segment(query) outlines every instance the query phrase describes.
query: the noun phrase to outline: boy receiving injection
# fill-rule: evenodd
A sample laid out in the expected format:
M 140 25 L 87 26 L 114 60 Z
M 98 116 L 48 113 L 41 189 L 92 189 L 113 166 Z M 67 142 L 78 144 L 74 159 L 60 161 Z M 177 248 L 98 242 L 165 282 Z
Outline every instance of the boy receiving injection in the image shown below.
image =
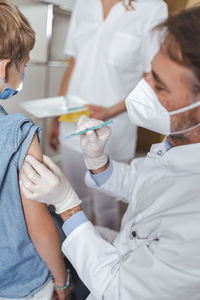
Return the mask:
M 67 276 L 66 269 L 61 252 L 61 243 L 57 228 L 50 214 L 46 205 L 33 202 L 25 198 L 20 192 L 18 180 L 26 155 L 31 154 L 42 161 L 42 154 L 38 143 L 39 129 L 30 119 L 21 114 L 14 114 L 8 115 L 0 104 L 0 299 L 20 299 L 25 297 L 37 300 L 51 300 L 54 292 L 56 300 L 65 300 L 68 290 L 66 287 Z M 6 0 L 0 0 L 0 103 L 14 95 L 22 88 L 25 66 L 29 59 L 29 54 L 34 45 L 35 39 L 35 34 L 26 18 L 23 15 L 12 3 Z M 54 287 L 51 280 L 53 275 L 54 279 Z

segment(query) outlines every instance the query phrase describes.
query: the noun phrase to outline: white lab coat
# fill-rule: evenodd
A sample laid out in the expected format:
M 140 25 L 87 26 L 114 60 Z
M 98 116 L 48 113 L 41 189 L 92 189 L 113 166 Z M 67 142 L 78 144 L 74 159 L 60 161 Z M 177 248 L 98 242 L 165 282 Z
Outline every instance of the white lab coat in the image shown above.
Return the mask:
M 125 198 L 129 205 L 122 221 L 121 231 L 112 243 L 102 239 L 90 222 L 86 222 L 78 227 L 66 238 L 62 248 L 64 253 L 74 266 L 83 281 L 91 292 L 88 299 L 121 300 L 200 300 L 200 184 L 200 143 L 196 144 L 175 147 L 166 152 L 163 144 L 153 145 L 146 158 L 134 159 L 130 165 L 113 162 L 114 168 L 110 178 L 100 189 L 109 194 Z M 94 187 L 96 185 L 87 173 L 86 180 L 89 185 Z
M 66 42 L 65 54 L 69 56 L 75 57 L 76 63 L 69 84 L 67 92 L 68 95 L 75 95 L 85 99 L 88 103 L 108 107 L 113 105 L 125 99 L 145 73 L 151 71 L 151 62 L 153 57 L 159 48 L 159 43 L 157 35 L 152 35 L 151 30 L 155 25 L 167 18 L 167 6 L 163 0 L 139 0 L 132 2 L 136 10 L 126 11 L 121 2 L 113 6 L 105 21 L 103 17 L 102 5 L 101 0 L 77 0 L 71 20 Z M 73 186 L 79 195 L 83 199 L 84 209 L 89 217 L 91 217 L 91 197 L 94 201 L 93 207 L 97 224 L 116 228 L 118 220 L 118 208 L 114 199 L 107 199 L 101 194 L 90 190 L 85 186 L 82 175 L 85 171 L 79 137 L 75 137 L 69 141 L 61 140 L 61 148 L 63 167 L 65 173 L 71 181 Z M 127 162 L 134 157 L 136 142 L 136 127 L 132 125 L 126 112 L 125 112 L 113 118 L 112 135 L 107 144 L 105 151 L 112 159 L 123 162 Z M 76 131 L 76 123 L 60 123 L 60 137 L 65 136 Z

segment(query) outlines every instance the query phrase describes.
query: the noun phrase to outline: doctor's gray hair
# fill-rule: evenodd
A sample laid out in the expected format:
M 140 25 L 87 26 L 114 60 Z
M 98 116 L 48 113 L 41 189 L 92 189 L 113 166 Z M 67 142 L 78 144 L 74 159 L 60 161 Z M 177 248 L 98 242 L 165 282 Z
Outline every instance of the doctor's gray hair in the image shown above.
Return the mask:
M 192 70 L 194 75 L 196 79 L 193 85 L 193 92 L 196 94 L 200 92 L 200 5 L 197 5 L 191 8 L 183 10 L 177 14 L 168 18 L 167 20 L 160 24 L 157 28 L 166 30 L 166 36 L 164 41 L 161 46 L 161 51 L 163 51 L 167 54 L 170 59 L 183 66 L 187 67 Z

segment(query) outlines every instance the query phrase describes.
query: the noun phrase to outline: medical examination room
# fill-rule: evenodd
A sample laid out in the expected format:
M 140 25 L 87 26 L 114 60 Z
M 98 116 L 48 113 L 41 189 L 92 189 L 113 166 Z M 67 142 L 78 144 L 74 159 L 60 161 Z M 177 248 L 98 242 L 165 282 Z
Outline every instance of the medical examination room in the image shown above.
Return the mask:
M 0 300 L 192 300 L 200 300 L 200 94 L 200 0 L 0 0 Z

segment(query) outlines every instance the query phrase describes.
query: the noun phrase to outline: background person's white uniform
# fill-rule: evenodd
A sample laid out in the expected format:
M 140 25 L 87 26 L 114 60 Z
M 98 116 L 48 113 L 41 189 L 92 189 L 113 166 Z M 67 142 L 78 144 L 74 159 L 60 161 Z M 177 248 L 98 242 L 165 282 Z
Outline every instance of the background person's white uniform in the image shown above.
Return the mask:
M 125 99 L 141 78 L 145 72 L 149 72 L 151 68 L 151 61 L 158 48 L 157 41 L 151 39 L 150 29 L 167 17 L 167 5 L 161 0 L 140 0 L 132 2 L 136 10 L 126 11 L 121 2 L 114 6 L 105 20 L 103 18 L 103 12 L 101 0 L 77 0 L 71 21 L 66 44 L 65 53 L 75 58 L 76 62 L 69 84 L 67 94 L 80 96 L 85 99 L 88 103 L 108 107 L 117 103 Z M 130 123 L 127 113 L 123 113 L 113 118 L 114 122 L 112 129 L 112 136 L 106 147 L 106 151 L 112 159 L 124 162 L 128 162 L 134 155 L 136 140 L 136 128 Z M 83 181 L 84 174 L 86 170 L 84 165 L 79 143 L 78 137 L 65 142 L 62 140 L 61 148 L 63 163 L 63 168 L 74 188 L 84 202 L 89 201 L 91 193 Z M 117 220 L 118 212 L 118 207 L 116 201 L 111 197 L 105 196 L 99 192 L 93 192 L 95 217 L 97 224 L 110 227 L 114 227 Z M 76 130 L 76 124 L 70 123 L 62 123 L 60 127 L 60 137 L 70 134 Z M 90 214 L 86 208 L 86 213 Z
M 80 277 L 92 293 L 87 299 L 122 300 L 144 299 L 153 300 L 200 300 L 200 260 L 199 256 L 200 242 L 200 232 L 199 228 L 200 212 L 199 190 L 200 174 L 199 168 L 200 162 L 200 143 L 174 147 L 166 152 L 164 143 L 153 145 L 146 158 L 134 159 L 130 166 L 122 163 L 113 162 L 113 173 L 106 183 L 98 189 L 114 196 L 126 198 L 129 205 L 122 221 L 121 230 L 112 244 L 104 240 L 100 237 L 91 223 L 87 222 L 77 227 L 66 239 L 62 248 L 64 253 L 76 269 Z M 87 173 L 87 182 L 92 188 L 96 184 Z

